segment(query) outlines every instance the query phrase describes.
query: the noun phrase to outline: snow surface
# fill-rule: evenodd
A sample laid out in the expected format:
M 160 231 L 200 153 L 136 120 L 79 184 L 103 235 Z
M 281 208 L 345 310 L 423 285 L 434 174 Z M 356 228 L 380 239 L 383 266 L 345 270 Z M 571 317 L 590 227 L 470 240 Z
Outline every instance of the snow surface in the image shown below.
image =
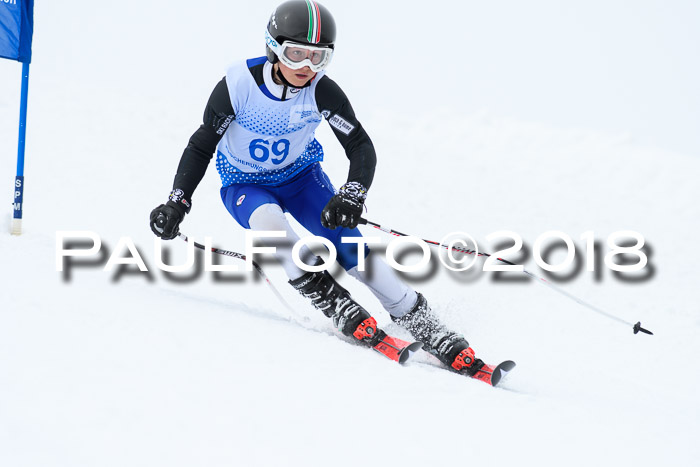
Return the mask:
M 459 79 L 517 83 L 520 73 L 505 76 L 486 66 L 446 67 L 445 76 L 435 75 L 436 64 L 420 60 L 413 68 L 445 82 L 433 101 L 405 75 L 396 82 L 396 67 L 375 55 L 387 51 L 369 37 L 388 17 L 397 36 L 426 13 L 372 2 L 325 2 L 337 16 L 340 30 L 338 51 L 329 73 L 344 87 L 376 146 L 380 159 L 366 217 L 420 237 L 437 240 L 450 231 L 468 231 L 488 251 L 487 234 L 504 229 L 520 233 L 529 249 L 542 232 L 558 229 L 571 235 L 583 252 L 582 232 L 594 231 L 604 254 L 607 235 L 620 229 L 642 232 L 650 248 L 649 279 L 623 282 L 600 264 L 596 274 L 580 270 L 560 287 L 630 323 L 640 320 L 656 335 L 633 335 L 631 330 L 533 282 L 493 281 L 493 274 L 436 271 L 407 277 L 451 326 L 465 333 L 478 355 L 490 362 L 513 358 L 519 365 L 499 389 L 438 369 L 430 356 L 417 354 L 404 368 L 336 336 L 328 322 L 285 285 L 283 271 L 270 261 L 263 264 L 276 287 L 307 321 L 290 317 L 261 280 L 228 272 L 220 281 L 207 272 L 179 282 L 156 270 L 147 213 L 167 196 L 182 148 L 198 124 L 208 94 L 231 60 L 262 54 L 261 30 L 274 4 L 239 2 L 146 1 L 37 3 L 28 128 L 24 234 L 16 238 L 0 230 L 0 466 L 383 465 L 695 465 L 699 454 L 700 406 L 698 400 L 700 332 L 698 255 L 700 157 L 689 139 L 681 152 L 666 137 L 697 122 L 697 93 L 668 112 L 652 147 L 642 134 L 610 126 L 610 120 L 656 122 L 662 118 L 652 111 L 645 120 L 620 111 L 619 101 L 599 110 L 600 121 L 559 119 L 561 94 L 541 95 L 548 111 L 485 110 L 460 96 Z M 97 231 L 111 254 L 122 236 L 132 238 L 152 272 L 116 274 L 97 266 L 74 268 L 69 279 L 56 270 L 56 230 Z M 245 235 L 220 204 L 217 173 L 211 167 L 197 192 L 183 231 L 201 240 L 206 234 L 223 248 L 241 251 Z M 0 209 L 0 218 L 10 218 L 20 66 L 5 60 L 0 63 L 0 179 L 7 183 L 8 203 Z M 344 181 L 348 161 L 325 123 L 317 134 L 327 151 L 324 167 L 336 183 Z M 406 337 L 359 283 L 341 275 L 341 280 L 389 332 Z M 467 25 L 499 25 L 490 7 L 446 2 L 445 10 L 465 15 Z M 565 33 L 572 13 L 536 1 L 522 22 L 537 26 L 543 13 Z M 632 99 L 649 98 L 649 106 L 671 94 L 691 71 L 643 90 L 631 86 Z M 639 2 L 644 8 L 629 11 L 636 32 L 661 3 Z M 614 94 L 597 81 L 596 93 L 572 92 L 573 103 Z M 495 88 L 485 88 L 479 102 L 507 100 Z M 496 56 L 499 46 L 483 41 L 478 57 Z M 174 262 L 184 259 L 184 242 L 169 244 Z M 439 33 L 456 42 L 461 33 L 447 22 Z M 572 88 L 607 69 L 595 63 Z M 590 19 L 600 13 L 597 1 L 578 8 Z M 419 111 L 404 101 L 409 95 L 427 99 Z M 540 276 L 531 254 L 517 259 Z M 684 24 L 686 3 L 677 2 L 678 24 Z M 399 49 L 397 63 L 408 63 L 410 51 Z M 619 15 L 625 2 L 605 2 Z M 455 51 L 437 50 L 438 63 Z M 430 56 L 428 47 L 419 45 L 419 56 Z M 480 94 L 467 86 L 463 95 Z

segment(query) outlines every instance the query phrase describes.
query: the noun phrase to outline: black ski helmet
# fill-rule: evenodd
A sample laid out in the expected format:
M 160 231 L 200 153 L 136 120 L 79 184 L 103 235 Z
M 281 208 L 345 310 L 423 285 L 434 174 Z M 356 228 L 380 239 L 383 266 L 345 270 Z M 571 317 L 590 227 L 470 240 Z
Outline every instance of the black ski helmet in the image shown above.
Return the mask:
M 334 48 L 336 36 L 336 25 L 331 13 L 324 6 L 313 0 L 289 0 L 279 5 L 272 14 L 268 23 L 267 30 L 272 38 L 280 45 L 286 40 L 302 44 L 315 45 Z M 266 53 L 268 60 L 272 63 L 276 63 L 279 59 L 270 47 L 266 44 Z

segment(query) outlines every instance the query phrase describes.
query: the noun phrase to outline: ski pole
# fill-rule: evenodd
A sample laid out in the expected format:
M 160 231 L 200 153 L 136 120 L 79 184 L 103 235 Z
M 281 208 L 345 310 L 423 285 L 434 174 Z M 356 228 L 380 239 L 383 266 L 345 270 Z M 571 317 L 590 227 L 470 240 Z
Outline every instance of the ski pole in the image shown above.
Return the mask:
M 536 282 L 540 283 L 578 303 L 608 318 L 632 327 L 635 335 L 640 332 L 652 335 L 654 334 L 641 326 L 641 322 L 631 323 L 590 304 L 571 294 L 542 277 L 538 276 L 523 268 L 522 272 L 536 280 Z M 431 240 L 421 239 L 426 243 L 454 251 L 469 254 L 477 254 L 477 256 L 492 257 L 491 253 L 479 252 L 462 247 L 445 245 Z M 367 225 L 392 235 L 401 237 L 411 236 L 360 217 L 359 223 Z M 512 265 L 516 264 L 502 258 L 496 257 L 497 260 L 505 264 Z
M 297 311 L 292 308 L 279 292 L 269 279 L 262 269 L 259 264 L 254 261 L 251 262 L 257 272 L 266 282 L 274 294 L 278 299 L 286 308 L 289 311 L 298 318 L 303 319 L 304 317 L 300 315 Z M 214 253 L 246 261 L 247 257 L 243 254 L 227 250 L 212 247 L 210 251 Z M 196 241 L 192 240 L 193 245 L 197 248 L 206 251 L 206 247 Z M 178 233 L 178 237 L 186 242 L 190 242 L 187 236 L 182 233 Z

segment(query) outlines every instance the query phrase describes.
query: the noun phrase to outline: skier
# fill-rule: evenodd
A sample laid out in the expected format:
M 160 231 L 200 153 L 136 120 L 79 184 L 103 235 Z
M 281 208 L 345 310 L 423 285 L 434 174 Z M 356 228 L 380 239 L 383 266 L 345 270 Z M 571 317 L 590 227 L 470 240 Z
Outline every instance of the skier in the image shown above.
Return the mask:
M 245 229 L 286 232 L 290 245 L 299 240 L 284 214 L 288 213 L 313 234 L 331 240 L 338 253 L 337 260 L 348 273 L 371 290 L 395 322 L 403 326 L 430 352 L 450 368 L 473 376 L 483 365 L 462 335 L 448 329 L 431 310 L 425 297 L 401 281 L 390 267 L 366 248 L 361 252 L 366 258 L 368 271 L 358 271 L 358 245 L 340 242 L 342 237 L 361 237 L 357 227 L 375 171 L 376 155 L 370 138 L 358 120 L 348 99 L 339 86 L 324 73 L 334 53 L 336 25 L 329 11 L 315 0 L 290 0 L 279 5 L 270 17 L 266 32 L 266 56 L 242 61 L 228 69 L 224 78 L 215 86 L 204 111 L 203 123 L 192 136 L 180 160 L 169 200 L 151 211 L 150 227 L 162 239 L 173 239 L 179 234 L 179 225 L 192 206 L 192 195 L 201 180 L 214 153 L 218 172 L 222 181 L 221 198 L 229 213 Z M 289 278 L 289 283 L 328 317 L 343 334 L 371 344 L 377 330 L 375 321 L 327 271 L 305 272 L 292 261 L 291 247 L 279 245 L 275 253 Z M 323 148 L 313 135 L 323 117 L 327 120 L 350 161 L 347 182 L 336 191 L 321 167 Z M 316 261 L 310 250 L 304 246 L 300 255 L 307 265 Z

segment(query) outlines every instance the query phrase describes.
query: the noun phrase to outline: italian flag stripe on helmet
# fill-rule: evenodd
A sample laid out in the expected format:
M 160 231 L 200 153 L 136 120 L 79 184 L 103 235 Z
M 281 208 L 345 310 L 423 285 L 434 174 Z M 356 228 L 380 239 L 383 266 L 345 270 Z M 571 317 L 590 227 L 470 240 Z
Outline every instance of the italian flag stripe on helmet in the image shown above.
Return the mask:
M 309 23 L 308 34 L 307 38 L 309 42 L 315 44 L 320 42 L 321 23 L 321 19 L 320 10 L 317 3 L 312 0 L 306 0 L 307 5 L 309 10 Z

